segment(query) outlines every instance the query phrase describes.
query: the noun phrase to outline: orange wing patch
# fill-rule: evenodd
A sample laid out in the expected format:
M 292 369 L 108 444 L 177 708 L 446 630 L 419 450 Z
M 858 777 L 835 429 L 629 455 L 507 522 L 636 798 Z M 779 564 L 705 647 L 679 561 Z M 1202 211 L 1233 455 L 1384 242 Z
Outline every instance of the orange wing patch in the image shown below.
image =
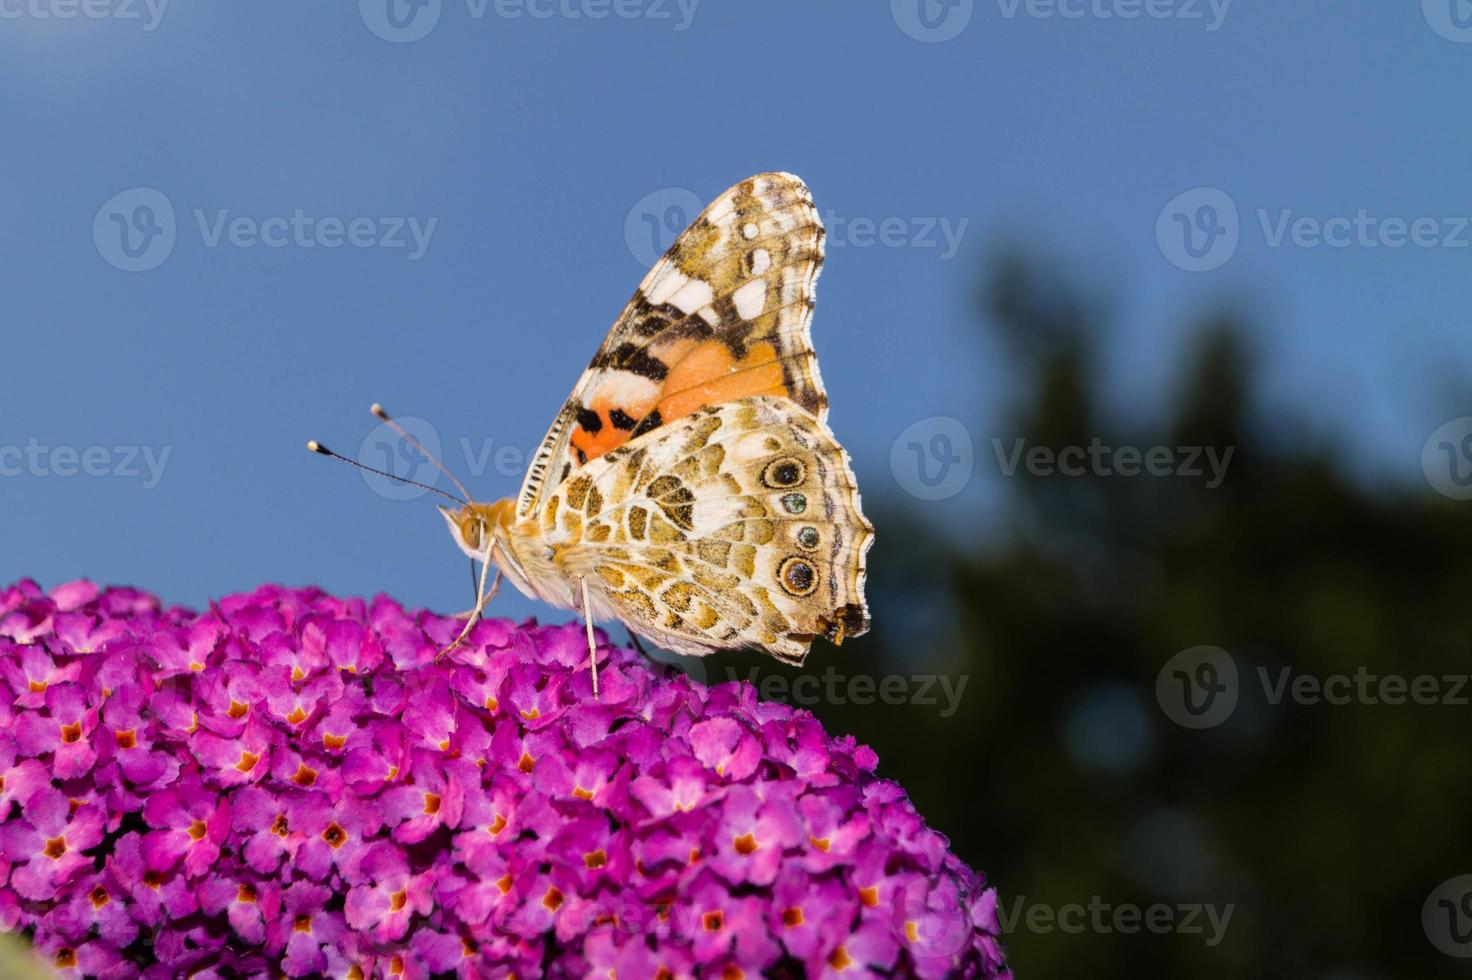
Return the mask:
M 711 405 L 756 395 L 791 396 L 775 347 L 766 341 L 754 344 L 738 359 L 725 344 L 717 341 L 677 341 L 674 346 L 671 370 L 658 409 L 666 422 Z
M 757 395 L 792 397 L 776 348 L 768 342 L 755 343 L 743 356 L 737 357 L 726 344 L 716 340 L 681 339 L 654 349 L 653 355 L 674 366 L 668 370 L 662 387 L 649 386 L 649 396 L 638 400 L 626 394 L 621 399 L 602 390 L 579 411 L 569 439 L 580 465 L 611 451 L 644 432 L 711 405 Z
M 679 417 L 721 402 L 762 395 L 788 398 L 822 421 L 828 408 L 809 334 L 816 280 L 823 261 L 824 229 L 806 186 L 791 174 L 759 174 L 729 189 L 696 218 L 649 273 L 595 355 L 534 456 L 518 498 L 518 517 L 537 512 L 542 493 L 588 462 Z

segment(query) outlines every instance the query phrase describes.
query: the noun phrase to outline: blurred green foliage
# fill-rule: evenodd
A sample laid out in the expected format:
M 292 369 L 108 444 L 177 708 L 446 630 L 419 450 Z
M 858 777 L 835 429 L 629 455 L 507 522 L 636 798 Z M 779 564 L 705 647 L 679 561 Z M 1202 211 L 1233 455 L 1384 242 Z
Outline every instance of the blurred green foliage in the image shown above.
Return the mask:
M 1131 394 L 1135 379 L 1105 376 L 1106 308 L 1014 252 L 989 264 L 977 305 L 978 347 L 1001 352 L 1019 395 L 1000 420 L 964 419 L 975 438 L 978 474 L 993 466 L 992 438 L 1058 448 L 1090 444 L 1233 447 L 1226 480 L 1212 490 L 1200 478 L 1030 475 L 1002 479 L 1004 510 L 942 527 L 920 502 L 864 486 L 878 536 L 868 564 L 875 632 L 838 650 L 816 648 L 805 672 L 839 671 L 844 677 L 942 673 L 967 683 L 957 711 L 943 718 L 943 705 L 807 702 L 832 731 L 852 733 L 879 751 L 881 774 L 902 781 L 930 823 L 999 890 L 1003 909 L 1208 903 L 1232 915 L 1216 946 L 1202 918 L 1203 934 L 1134 932 L 1091 926 L 1076 933 L 1015 922 L 1007 937 L 1021 980 L 1079 976 L 1363 978 L 1469 976 L 1472 963 L 1438 953 L 1422 930 L 1422 903 L 1441 881 L 1472 870 L 1471 706 L 1271 703 L 1257 673 L 1436 675 L 1466 674 L 1472 666 L 1472 505 L 1443 499 L 1421 481 L 1371 488 L 1348 475 L 1358 448 L 1311 438 L 1303 421 L 1267 412 L 1258 395 L 1246 324 L 1228 312 L 1181 326 L 1194 340 L 1160 418 L 1122 420 L 1108 410 L 1100 392 Z M 1241 699 L 1229 719 L 1215 728 L 1191 731 L 1172 722 L 1156 703 L 1156 677 L 1173 654 L 1207 643 L 1229 651 L 1239 670 Z M 724 654 L 706 666 L 711 682 L 749 674 L 759 658 Z M 762 662 L 760 672 L 792 680 L 799 672 Z M 1404 454 L 1414 468 L 1420 445 Z
M 24 939 L 11 934 L 0 934 L 0 976 L 8 980 L 48 980 L 53 974 L 41 964 Z

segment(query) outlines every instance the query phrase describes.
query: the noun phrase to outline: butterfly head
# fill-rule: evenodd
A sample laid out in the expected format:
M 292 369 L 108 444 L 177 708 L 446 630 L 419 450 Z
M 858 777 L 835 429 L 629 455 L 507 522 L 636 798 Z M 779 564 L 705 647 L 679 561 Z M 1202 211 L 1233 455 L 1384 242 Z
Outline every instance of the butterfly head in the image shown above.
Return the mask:
M 488 543 L 488 536 L 499 539 L 504 547 L 507 530 L 514 517 L 514 501 L 505 499 L 491 503 L 468 503 L 458 508 L 439 506 L 439 510 L 446 520 L 452 537 L 460 548 L 472 558 L 484 559 Z

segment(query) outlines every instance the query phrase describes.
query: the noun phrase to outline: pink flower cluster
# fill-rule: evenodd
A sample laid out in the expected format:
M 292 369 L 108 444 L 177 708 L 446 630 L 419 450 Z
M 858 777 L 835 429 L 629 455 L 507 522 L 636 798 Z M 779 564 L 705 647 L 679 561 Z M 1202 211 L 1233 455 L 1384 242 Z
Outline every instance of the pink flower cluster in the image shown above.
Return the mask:
M 202 614 L 163 606 L 143 592 L 75 582 L 46 593 L 26 580 L 0 590 L 0 929 L 28 932 L 37 951 L 65 975 L 109 977 L 338 976 L 607 976 L 622 979 L 693 976 L 1009 976 L 997 935 L 996 896 L 926 827 L 896 784 L 874 777 L 875 755 L 849 738 L 830 738 L 807 712 L 759 701 L 748 684 L 703 687 L 611 645 L 599 647 L 601 699 L 593 700 L 582 629 L 484 621 L 449 661 L 433 662 L 460 624 L 380 597 L 371 602 L 273 586 L 221 599 Z

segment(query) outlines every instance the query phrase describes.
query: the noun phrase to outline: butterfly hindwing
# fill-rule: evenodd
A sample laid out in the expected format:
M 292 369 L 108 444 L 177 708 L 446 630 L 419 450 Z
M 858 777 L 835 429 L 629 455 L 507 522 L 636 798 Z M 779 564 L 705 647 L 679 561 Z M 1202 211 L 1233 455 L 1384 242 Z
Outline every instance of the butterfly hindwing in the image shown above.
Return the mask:
M 535 513 L 550 488 L 609 452 L 705 407 L 759 395 L 790 400 L 821 422 L 828 408 L 809 334 L 816 280 L 823 260 L 824 228 L 806 185 L 791 174 L 771 173 L 754 176 L 723 193 L 687 228 L 652 269 L 621 314 L 549 430 L 531 464 L 516 503 L 519 518 Z
M 701 654 L 724 648 L 756 645 L 789 662 L 801 662 L 816 635 L 837 641 L 866 632 L 869 622 L 864 596 L 865 554 L 873 537 L 845 454 L 821 419 L 786 397 L 761 395 L 705 406 L 600 456 L 551 491 L 537 518 L 542 538 L 588 572 L 595 610 L 622 620 L 635 630 L 676 653 Z

